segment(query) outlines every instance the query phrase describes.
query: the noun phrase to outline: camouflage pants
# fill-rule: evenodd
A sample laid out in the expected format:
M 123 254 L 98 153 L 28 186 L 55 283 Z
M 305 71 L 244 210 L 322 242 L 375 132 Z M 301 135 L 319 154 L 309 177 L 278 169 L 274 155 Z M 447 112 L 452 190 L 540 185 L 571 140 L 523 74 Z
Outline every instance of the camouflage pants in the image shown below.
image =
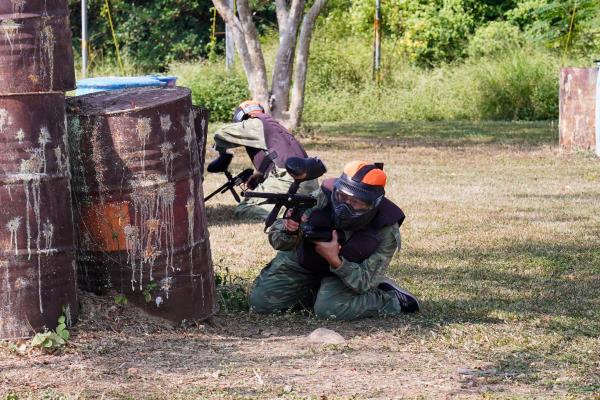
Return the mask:
M 265 201 L 259 198 L 243 199 L 237 206 L 235 210 L 235 216 L 239 218 L 250 219 L 257 219 L 264 220 L 273 208 L 273 204 L 259 204 Z M 286 193 L 294 179 L 289 175 L 285 169 L 275 168 L 269 175 L 265 181 L 257 187 L 254 191 L 260 192 L 279 193 Z M 318 184 L 317 179 L 301 183 L 298 193 L 308 195 L 318 189 Z
M 336 276 L 321 277 L 302 267 L 297 263 L 295 253 L 279 251 L 277 255 L 268 266 L 263 269 L 254 283 L 250 296 L 250 302 L 251 310 L 260 313 L 275 313 L 299 307 L 312 308 L 317 317 L 344 320 L 350 320 L 358 318 L 400 314 L 401 308 L 396 297 L 375 287 L 363 293 L 357 293 L 344 284 L 341 279 Z

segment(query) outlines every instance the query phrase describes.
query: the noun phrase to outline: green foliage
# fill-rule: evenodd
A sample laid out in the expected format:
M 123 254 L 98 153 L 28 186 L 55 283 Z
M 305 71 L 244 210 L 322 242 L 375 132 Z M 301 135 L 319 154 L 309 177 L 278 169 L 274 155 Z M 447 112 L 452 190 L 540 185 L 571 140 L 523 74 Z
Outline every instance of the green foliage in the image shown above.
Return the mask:
M 460 1 L 448 1 L 440 8 L 433 6 L 424 7 L 408 17 L 404 34 L 400 42 L 412 62 L 419 66 L 432 67 L 464 57 L 469 35 L 474 25 L 472 17 L 467 13 Z
M 128 304 L 128 300 L 126 296 L 123 294 L 116 294 L 114 298 L 115 303 L 120 306 L 124 306 Z
M 18 395 L 13 392 L 9 392 L 4 396 L 4 400 L 17 400 L 19 399 Z
M 473 71 L 473 79 L 477 82 L 478 108 L 480 119 L 538 120 L 558 118 L 558 81 L 557 77 L 559 64 L 556 59 L 545 54 L 528 50 L 523 51 L 515 52 L 503 58 L 489 61 Z
M 228 267 L 220 268 L 215 272 L 215 282 L 221 310 L 227 313 L 236 312 L 244 312 L 249 310 L 248 293 L 247 295 L 249 283 L 248 281 L 240 277 L 232 275 Z
M 508 19 L 518 25 L 534 39 L 550 48 L 559 50 L 564 53 L 571 52 L 577 55 L 583 55 L 591 53 L 600 57 L 600 3 L 596 0 L 525 0 L 519 2 L 517 6 L 506 13 Z
M 211 121 L 230 121 L 233 111 L 237 105 L 244 100 L 250 97 L 245 76 L 240 70 L 235 70 L 230 73 L 225 72 L 224 62 L 203 62 L 194 64 L 172 64 L 170 71 L 171 74 L 178 76 L 178 84 L 188 87 L 192 90 L 193 103 L 209 108 L 210 114 Z
M 58 325 L 54 331 L 48 331 L 37 333 L 31 340 L 30 347 L 39 348 L 43 350 L 52 352 L 65 346 L 70 337 L 70 333 L 67 328 L 65 315 L 61 315 L 58 319 Z
M 382 83 L 378 86 L 371 80 L 371 67 L 368 50 L 371 45 L 368 40 L 361 41 L 354 38 L 331 41 L 320 38 L 315 41 L 310 63 L 307 85 L 307 94 L 304 115 L 307 122 L 345 121 L 350 122 L 448 120 L 509 119 L 553 119 L 558 117 L 558 58 L 544 51 L 533 48 L 519 48 L 495 57 L 485 57 L 459 64 L 446 65 L 431 69 L 421 69 L 402 59 L 401 50 L 394 46 L 393 41 L 383 41 L 384 66 Z M 321 64 L 328 66 L 325 70 L 321 70 Z M 328 60 L 341 60 L 336 64 Z M 344 54 L 353 55 L 346 59 Z M 349 68 L 353 74 L 346 73 Z
M 152 300 L 152 291 L 154 291 L 157 287 L 158 286 L 156 282 L 152 281 L 147 284 L 142 293 L 143 293 L 144 299 L 146 303 L 150 303 Z
M 123 56 L 127 57 L 143 71 L 151 71 L 164 70 L 170 62 L 177 60 L 192 60 L 206 55 L 206 46 L 209 41 L 210 30 L 208 27 L 210 0 L 166 0 L 140 1 L 110 0 L 110 10 L 118 43 Z M 116 53 L 108 21 L 108 14 L 104 0 L 88 0 L 88 7 L 90 40 L 89 42 L 91 67 L 98 60 L 116 60 Z M 80 47 L 81 16 L 80 1 L 69 0 L 73 38 L 73 43 L 76 48 Z M 217 29 L 222 30 L 222 22 Z
M 508 51 L 517 49 L 525 43 L 525 39 L 519 28 L 505 21 L 493 21 L 486 25 L 479 27 L 471 38 L 468 47 L 468 53 L 470 57 L 477 58 L 488 56 L 500 55 Z

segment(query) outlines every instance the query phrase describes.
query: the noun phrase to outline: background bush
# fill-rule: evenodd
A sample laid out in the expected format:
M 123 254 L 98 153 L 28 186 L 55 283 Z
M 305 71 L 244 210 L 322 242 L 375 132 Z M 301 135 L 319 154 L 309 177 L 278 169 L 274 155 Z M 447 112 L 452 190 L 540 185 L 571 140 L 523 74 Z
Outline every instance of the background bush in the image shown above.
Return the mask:
M 500 55 L 508 51 L 515 50 L 523 46 L 525 42 L 525 37 L 518 27 L 506 21 L 493 21 L 488 24 L 478 28 L 470 39 L 467 52 L 470 58 L 479 58 L 485 56 L 489 56 Z
M 187 64 L 181 63 L 173 64 L 170 69 L 169 73 L 178 77 L 177 85 L 189 87 L 192 91 L 193 103 L 204 106 L 210 110 L 210 121 L 230 121 L 235 107 L 242 101 L 250 97 L 245 77 L 242 71 L 236 70 L 229 74 L 225 71 L 223 63 L 204 61 L 206 62 Z

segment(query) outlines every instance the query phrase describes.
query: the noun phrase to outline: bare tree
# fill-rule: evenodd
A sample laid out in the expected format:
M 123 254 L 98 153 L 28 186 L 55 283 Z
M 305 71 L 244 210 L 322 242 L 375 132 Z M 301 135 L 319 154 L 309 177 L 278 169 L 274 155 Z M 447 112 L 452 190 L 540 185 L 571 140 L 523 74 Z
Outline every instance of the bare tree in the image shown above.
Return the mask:
M 270 89 L 265 66 L 265 62 L 256 28 L 252 19 L 252 13 L 247 0 L 237 0 L 237 16 L 232 8 L 228 6 L 227 0 L 213 0 L 214 5 L 225 22 L 230 26 L 236 47 L 245 72 L 253 99 L 261 102 L 275 118 L 292 128 L 301 124 L 310 43 L 316 20 L 328 0 L 315 0 L 306 13 L 307 0 L 276 0 L 276 8 L 279 33 L 279 46 L 276 55 Z M 293 96 L 290 101 L 290 90 Z

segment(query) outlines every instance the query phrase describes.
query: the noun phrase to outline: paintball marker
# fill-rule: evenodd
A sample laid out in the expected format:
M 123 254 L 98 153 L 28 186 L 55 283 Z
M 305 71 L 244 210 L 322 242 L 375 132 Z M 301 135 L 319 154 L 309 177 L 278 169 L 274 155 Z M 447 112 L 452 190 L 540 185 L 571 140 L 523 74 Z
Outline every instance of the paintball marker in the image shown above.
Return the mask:
M 218 158 L 212 161 L 207 167 L 207 172 L 216 173 L 223 172 L 227 178 L 227 182 L 221 186 L 204 198 L 205 202 L 217 194 L 230 191 L 236 201 L 239 203 L 241 199 L 233 187 L 238 186 L 247 181 L 249 177 L 253 174 L 253 169 L 246 169 L 237 175 L 236 176 L 232 176 L 228 169 L 230 163 L 233 157 L 233 154 L 221 152 Z
M 297 222 L 301 222 L 301 217 L 306 210 L 316 205 L 316 199 L 310 196 L 297 194 L 296 193 L 301 183 L 305 181 L 316 179 L 321 176 L 326 172 L 326 167 L 318 157 L 310 158 L 290 157 L 285 164 L 287 172 L 294 178 L 294 182 L 290 186 L 287 193 L 244 192 L 244 197 L 249 198 L 262 198 L 266 200 L 262 204 L 274 204 L 275 206 L 265 220 L 265 230 L 269 228 L 275 221 L 282 207 L 285 207 L 286 211 L 292 208 L 292 213 L 290 219 Z

